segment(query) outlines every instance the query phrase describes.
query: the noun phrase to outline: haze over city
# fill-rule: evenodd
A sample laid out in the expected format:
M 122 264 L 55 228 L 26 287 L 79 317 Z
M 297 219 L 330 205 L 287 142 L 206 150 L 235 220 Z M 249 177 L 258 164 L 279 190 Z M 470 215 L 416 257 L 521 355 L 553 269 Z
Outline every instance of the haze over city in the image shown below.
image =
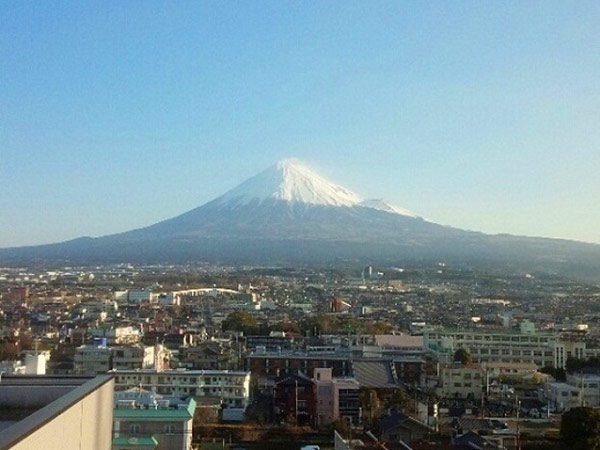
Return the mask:
M 5 70 L 0 71 L 0 178 L 0 247 L 57 242 L 82 236 L 99 236 L 149 225 L 204 204 L 281 159 L 296 156 L 325 177 L 368 198 L 382 198 L 440 224 L 485 232 L 563 238 L 600 243 L 600 179 L 596 173 L 600 164 L 598 115 L 600 111 L 599 8 L 598 2 L 543 2 L 482 4 L 478 2 L 431 3 L 361 2 L 293 4 L 261 1 L 260 5 L 188 3 L 184 6 L 158 3 L 61 4 L 5 3 L 0 9 L 0 55 Z

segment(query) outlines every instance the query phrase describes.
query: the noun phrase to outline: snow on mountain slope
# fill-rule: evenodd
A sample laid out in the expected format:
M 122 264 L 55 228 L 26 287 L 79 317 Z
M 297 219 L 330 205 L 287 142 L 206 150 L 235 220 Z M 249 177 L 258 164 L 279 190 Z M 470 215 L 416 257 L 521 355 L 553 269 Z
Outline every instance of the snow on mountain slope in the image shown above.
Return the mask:
M 382 199 L 367 199 L 357 204 L 356 206 L 360 206 L 378 210 L 386 212 L 416 218 L 420 216 L 408 210 L 392 205 L 388 203 Z
M 363 200 L 356 194 L 321 177 L 297 160 L 293 159 L 287 159 L 281 161 L 229 191 L 214 201 L 220 205 L 244 205 L 258 200 L 259 204 L 266 200 L 282 200 L 287 202 L 342 207 L 352 207 Z

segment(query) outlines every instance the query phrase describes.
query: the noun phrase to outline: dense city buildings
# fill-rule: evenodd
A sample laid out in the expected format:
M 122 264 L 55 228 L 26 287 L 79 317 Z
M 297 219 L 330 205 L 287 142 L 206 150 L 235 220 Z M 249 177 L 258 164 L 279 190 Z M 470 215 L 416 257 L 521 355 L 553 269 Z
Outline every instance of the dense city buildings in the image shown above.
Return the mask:
M 441 268 L 354 270 L 267 269 L 208 266 L 137 267 L 120 265 L 110 267 L 57 269 L 41 272 L 6 269 L 0 274 L 0 389 L 19 376 L 80 377 L 109 376 L 114 406 L 107 443 L 114 449 L 143 448 L 210 448 L 212 428 L 231 427 L 242 442 L 252 430 L 297 426 L 332 439 L 331 428 L 353 433 L 362 440 L 404 444 L 418 448 L 426 440 L 432 448 L 460 448 L 466 442 L 514 449 L 530 421 L 543 421 L 548 431 L 556 428 L 562 414 L 581 406 L 600 407 L 600 310 L 595 306 L 600 298 L 599 286 L 556 279 L 541 280 L 515 275 L 478 275 L 469 270 Z

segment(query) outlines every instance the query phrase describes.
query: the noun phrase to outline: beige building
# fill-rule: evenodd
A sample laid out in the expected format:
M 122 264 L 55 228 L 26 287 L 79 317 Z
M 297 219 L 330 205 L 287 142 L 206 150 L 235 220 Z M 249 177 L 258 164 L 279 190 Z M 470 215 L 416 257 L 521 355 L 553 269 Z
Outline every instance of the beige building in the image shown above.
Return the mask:
M 140 344 L 139 345 L 112 347 L 108 347 L 89 345 L 80 346 L 76 350 L 74 357 L 74 372 L 78 374 L 94 374 L 105 373 L 112 369 L 130 370 L 154 368 L 162 348 L 161 346 L 144 346 Z
M 456 364 L 445 367 L 441 370 L 440 384 L 438 387 L 438 392 L 441 397 L 448 398 L 460 398 L 464 399 L 468 398 L 476 400 L 480 399 L 482 396 L 484 385 L 481 366 L 475 364 L 469 365 Z
M 532 332 L 527 328 L 522 331 L 493 330 L 487 329 L 471 330 L 426 329 L 423 333 L 424 347 L 436 353 L 443 360 L 445 355 L 447 361 L 451 359 L 453 354 L 458 348 L 462 347 L 469 351 L 474 362 L 479 363 L 490 362 L 513 363 L 532 363 L 538 367 L 553 366 L 563 361 L 556 358 L 556 344 L 559 339 L 557 334 Z
M 114 381 L 111 376 L 102 375 L 95 377 L 25 376 L 3 377 L 0 382 L 0 431 L 0 449 L 25 450 L 39 449 L 48 450 L 83 449 L 90 450 L 111 450 L 111 437 Z

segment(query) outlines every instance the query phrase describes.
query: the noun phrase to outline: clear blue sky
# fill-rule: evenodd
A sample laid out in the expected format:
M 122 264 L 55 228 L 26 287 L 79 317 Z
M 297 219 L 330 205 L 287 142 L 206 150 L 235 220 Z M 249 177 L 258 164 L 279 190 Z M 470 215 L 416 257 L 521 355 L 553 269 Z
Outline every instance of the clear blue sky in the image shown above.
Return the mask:
M 296 156 L 335 181 L 366 197 L 382 197 L 437 222 L 474 230 L 600 241 L 600 1 L 362 1 L 276 1 L 270 2 L 156 2 L 148 1 L 46 2 L 2 1 L 0 12 L 0 246 L 44 243 L 87 235 L 97 236 L 146 225 L 178 214 L 206 202 L 279 159 Z

